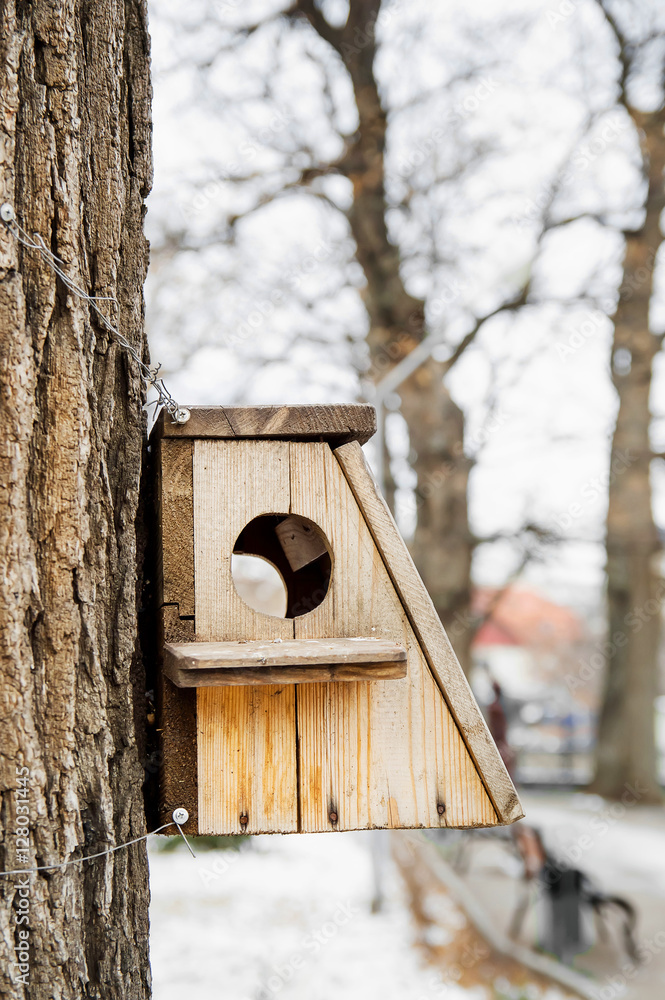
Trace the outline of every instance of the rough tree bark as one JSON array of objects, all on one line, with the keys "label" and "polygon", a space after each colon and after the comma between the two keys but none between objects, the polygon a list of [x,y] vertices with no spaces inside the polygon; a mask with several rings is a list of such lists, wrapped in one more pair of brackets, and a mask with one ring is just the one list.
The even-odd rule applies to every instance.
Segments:
[{"label": "rough tree bark", "polygon": [[[0,232],[0,636],[0,778],[3,869],[44,865],[101,851],[145,833],[140,736],[144,727],[144,686],[137,654],[137,565],[142,555],[137,520],[144,434],[143,388],[135,366],[94,319],[85,303],[71,295],[33,251],[21,248],[3,227]],[[74,279],[94,295],[118,297],[111,316],[140,352],[145,352],[142,291],[148,251],[142,230],[143,204],[151,179],[149,51],[144,0],[97,0],[93,3],[53,0],[47,4],[4,3],[0,15],[0,41],[5,72],[0,86],[2,199],[11,202],[25,230],[40,233]],[[47,873],[0,878],[0,995],[33,1000],[143,998],[150,994],[148,955],[148,870],[144,843],[103,858]],[[29,971],[13,963],[28,929]],[[28,814],[28,852],[16,836]]]},{"label": "rough tree bark", "polygon": [[[347,216],[357,249],[356,255],[365,275],[364,301],[369,319],[370,376],[377,381],[413,349],[425,335],[425,303],[409,294],[401,277],[399,249],[390,241],[386,224],[387,202],[385,190],[384,158],[387,120],[374,71],[376,48],[375,27],[382,0],[351,0],[347,22],[341,29],[331,26],[313,0],[301,0],[293,7],[339,55],[351,79],[359,119],[358,128],[343,157],[335,163],[334,170],[350,178],[353,186],[353,200]],[[443,382],[444,366],[430,359],[400,388],[401,412],[408,426],[416,484],[417,522],[412,547],[414,559],[465,670],[470,668],[470,610],[472,541],[468,523],[467,489],[470,464],[464,453],[464,416],[452,399]]]},{"label": "rough tree bark", "polygon": [[643,225],[638,231],[627,233],[623,275],[612,349],[612,377],[620,401],[612,443],[606,540],[607,559],[609,650],[604,698],[600,717],[593,791],[608,797],[621,798],[629,784],[638,790],[642,801],[662,801],[658,779],[654,703],[657,692],[659,642],[664,589],[657,562],[661,547],[651,505],[650,465],[652,458],[650,439],[650,395],[653,361],[662,344],[662,337],[650,332],[649,315],[656,255],[663,238],[659,221],[665,205],[663,174],[665,167],[665,108],[648,115],[627,106],[637,127],[641,132],[648,188]]}]

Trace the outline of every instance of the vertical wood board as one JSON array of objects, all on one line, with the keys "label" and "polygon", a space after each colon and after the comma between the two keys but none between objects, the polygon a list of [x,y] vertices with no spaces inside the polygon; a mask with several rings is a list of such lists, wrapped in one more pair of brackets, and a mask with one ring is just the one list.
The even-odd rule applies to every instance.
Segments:
[{"label": "vertical wood board", "polygon": [[[297,830],[297,806],[295,692],[294,685],[268,685],[248,688],[202,688],[197,691],[199,819],[200,833],[291,832]],[[194,532],[197,641],[293,638],[293,621],[263,615],[250,608],[238,595],[231,576],[231,557],[236,539],[247,522],[261,514],[290,512],[289,443],[246,440],[195,440],[194,445]]]},{"label": "vertical wood board", "polygon": [[193,444],[191,440],[166,439],[158,442],[158,495],[160,534],[158,580],[161,588],[157,598],[159,605],[178,604],[180,617],[195,615],[193,524],[193,471],[192,464]]},{"label": "vertical wood board", "polygon": [[[160,668],[156,681],[156,694],[159,721],[160,781],[159,811],[160,823],[170,823],[174,809],[183,807],[189,812],[189,819],[184,831],[193,835],[198,833],[197,745],[196,690],[182,691],[176,688]],[[176,605],[168,605],[160,609],[159,626],[161,642],[194,641],[194,622],[190,619],[180,619]]]},{"label": "vertical wood board", "polygon": [[[159,529],[156,574],[156,601],[159,608],[158,631],[160,649],[165,642],[193,641],[195,604],[194,579],[193,471],[192,466],[193,444],[192,440],[164,440],[155,442],[157,483],[156,498]],[[186,807],[190,818],[185,828],[187,833],[196,834],[198,805],[197,774],[196,692],[186,692],[184,699],[160,668],[157,673],[155,689],[159,723],[160,780],[159,807],[160,823],[170,822],[174,808]]]}]

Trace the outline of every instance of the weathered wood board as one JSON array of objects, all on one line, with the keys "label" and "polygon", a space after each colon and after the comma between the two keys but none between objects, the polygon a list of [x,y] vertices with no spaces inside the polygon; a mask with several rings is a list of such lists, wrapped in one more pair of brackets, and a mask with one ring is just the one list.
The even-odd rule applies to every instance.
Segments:
[{"label": "weathered wood board", "polygon": [[157,598],[159,605],[172,604],[178,605],[180,617],[194,616],[194,588],[193,479],[193,442],[189,440],[160,440],[158,446],[158,516],[160,529],[159,562],[157,577],[158,587]]},{"label": "weathered wood board", "polygon": [[[270,685],[243,687],[201,687],[197,693],[199,828],[201,833],[229,833],[292,832],[298,830],[295,699],[295,685]],[[293,638],[293,621],[260,614],[241,600],[232,581],[231,560],[235,541],[246,524],[260,514],[290,512],[289,442],[252,440],[194,440],[194,532],[196,616],[196,641]]]},{"label": "weathered wood board", "polygon": [[186,424],[175,424],[163,410],[159,417],[155,430],[155,436],[188,439],[270,439],[327,441],[334,445],[352,441],[365,444],[376,431],[376,415],[374,407],[364,404],[320,405],[216,407],[195,406],[190,408],[190,418]]},{"label": "weathered wood board", "polygon": [[398,679],[407,675],[406,650],[394,643],[381,639],[354,638],[344,639],[334,638],[325,640],[246,640],[208,643],[196,642],[181,644],[165,643],[163,651],[163,666],[168,677],[179,687],[188,687],[282,683],[306,683],[379,679]]},{"label": "weathered wood board", "polygon": [[[155,480],[155,517],[158,525],[157,558],[155,569],[155,596],[158,608],[157,634],[160,647],[166,642],[185,642],[194,640],[194,536],[193,513],[193,442],[189,440],[162,440],[153,437]],[[184,830],[194,835],[198,829],[197,744],[196,727],[196,695],[194,691],[180,692],[158,666],[155,686],[158,720],[159,788],[159,822],[170,822],[172,811],[178,807],[185,807],[191,817]]]}]

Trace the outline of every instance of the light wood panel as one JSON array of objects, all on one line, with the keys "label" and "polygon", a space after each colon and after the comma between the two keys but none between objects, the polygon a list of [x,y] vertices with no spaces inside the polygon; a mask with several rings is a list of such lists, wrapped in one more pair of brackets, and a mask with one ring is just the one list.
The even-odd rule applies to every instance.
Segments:
[{"label": "light wood panel", "polygon": [[336,449],[334,455],[362,512],[414,631],[424,652],[433,677],[446,700],[486,786],[502,823],[514,822],[523,816],[523,810],[513,785],[480,712],[431,600],[367,465],[361,447],[356,443],[348,443]]},{"label": "light wood panel", "polygon": [[[200,833],[289,832],[297,830],[297,800],[295,698],[293,685],[269,685],[254,687],[203,687],[197,690],[199,829]],[[200,440],[194,441],[194,533],[196,613],[196,641],[209,642],[227,640],[293,638],[293,621],[265,616],[251,609],[238,595],[231,576],[231,557],[235,540],[248,521],[264,513],[288,513],[290,501],[289,446],[287,442]]]},{"label": "light wood panel", "polygon": [[364,635],[392,640],[408,649],[408,677],[399,681],[346,684],[308,685],[297,690],[301,829],[308,831],[375,827],[462,826],[494,825],[499,820],[446,704],[436,684],[378,550],[341,467],[326,443],[292,442],[291,447],[291,512],[310,518],[322,528],[332,546],[333,566],[330,590],[320,607],[295,620],[295,638]]}]

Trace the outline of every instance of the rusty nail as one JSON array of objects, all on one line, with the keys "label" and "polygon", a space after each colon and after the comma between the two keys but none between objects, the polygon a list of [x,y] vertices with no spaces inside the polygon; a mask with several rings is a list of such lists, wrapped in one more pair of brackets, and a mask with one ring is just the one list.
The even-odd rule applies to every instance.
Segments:
[{"label": "rusty nail", "polygon": [[331,823],[335,824],[338,820],[338,816],[336,812],[333,811],[329,813],[329,818],[331,822]]},{"label": "rusty nail", "polygon": [[244,814],[240,816],[240,824],[245,827],[248,823],[248,815]]},{"label": "rusty nail", "polygon": [[445,813],[446,809],[446,805],[441,803],[437,805],[437,811],[439,815],[443,815]]}]

